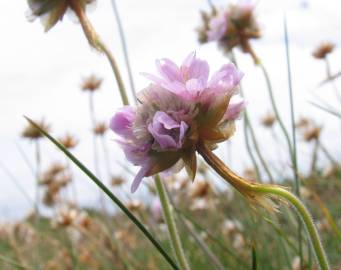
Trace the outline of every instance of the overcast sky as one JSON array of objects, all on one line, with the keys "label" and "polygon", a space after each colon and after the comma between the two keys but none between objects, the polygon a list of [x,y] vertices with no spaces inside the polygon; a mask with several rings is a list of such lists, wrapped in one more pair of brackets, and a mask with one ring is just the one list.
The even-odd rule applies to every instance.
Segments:
[{"label": "overcast sky", "polygon": [[[117,88],[109,65],[104,57],[90,49],[79,26],[71,16],[65,16],[64,20],[46,34],[38,20],[33,23],[26,22],[25,14],[28,8],[25,1],[0,1],[0,29],[1,33],[0,54],[0,160],[15,176],[19,183],[32,198],[34,194],[34,179],[18,150],[16,144],[21,147],[34,165],[34,148],[32,144],[21,139],[19,135],[25,124],[22,114],[37,119],[44,117],[52,126],[52,133],[58,137],[68,131],[82,139],[75,153],[78,157],[92,168],[92,150],[87,95],[79,90],[81,79],[93,73],[104,78],[103,88],[95,96],[97,118],[106,122],[121,104]],[[311,58],[311,51],[320,41],[329,40],[340,46],[341,34],[340,1],[323,0],[305,1],[283,1],[259,0],[257,6],[257,13],[264,37],[253,44],[269,71],[281,112],[289,127],[288,93],[285,51],[283,40],[283,12],[287,12],[290,41],[295,102],[297,115],[313,116],[325,128],[322,137],[335,156],[341,157],[341,151],[339,147],[341,127],[339,121],[311,106],[308,101],[313,99],[312,92],[337,105],[330,86],[313,90],[325,76],[324,64]],[[213,72],[228,61],[217,49],[215,44],[199,46],[194,29],[200,24],[199,10],[208,8],[206,1],[192,0],[148,0],[142,1],[127,0],[118,2],[127,41],[132,69],[137,90],[142,88],[149,82],[138,73],[155,71],[154,62],[156,58],[168,57],[179,63],[194,49],[200,58],[207,59]],[[245,74],[243,81],[253,121],[257,125],[260,116],[265,114],[270,108],[263,77],[247,55],[237,54],[241,69]],[[97,6],[89,15],[97,30],[114,53],[121,67],[127,87],[129,86],[123,60],[120,42],[110,0],[99,0]],[[1,189],[0,194],[0,217],[21,217],[30,207],[23,196],[4,172],[0,170]],[[279,146],[275,142],[270,148],[271,133],[258,126],[256,132],[261,142],[264,155],[269,159],[281,152],[279,165],[290,171],[289,162],[285,155],[285,143]],[[239,172],[250,164],[244,146],[242,129],[240,127],[231,142],[233,158],[228,159],[229,165]],[[93,204],[97,197],[97,190],[82,174],[77,174],[77,187],[83,204]],[[123,155],[112,140],[113,135],[108,133],[107,142],[109,146],[112,169],[118,174],[124,171],[117,164],[117,160],[123,160]],[[52,146],[46,142],[43,146],[42,160],[45,167],[52,160],[63,160],[63,156]],[[310,159],[311,150],[307,145],[301,144],[299,158],[300,163],[303,168]],[[341,53],[337,50],[330,59],[333,71],[341,70]],[[219,6],[226,5],[229,1],[214,1]],[[143,196],[143,188],[133,196]],[[221,148],[220,152],[226,156],[226,148]],[[280,136],[280,132],[276,128],[276,133]]]}]

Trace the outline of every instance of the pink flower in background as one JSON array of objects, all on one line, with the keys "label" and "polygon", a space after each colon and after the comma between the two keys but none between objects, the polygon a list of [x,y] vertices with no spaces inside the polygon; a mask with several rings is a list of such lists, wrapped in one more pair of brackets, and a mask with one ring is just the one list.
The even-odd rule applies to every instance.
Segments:
[{"label": "pink flower in background", "polygon": [[232,63],[224,65],[209,79],[209,67],[206,61],[196,58],[195,53],[191,53],[179,67],[169,59],[165,59],[157,61],[159,76],[149,74],[145,75],[154,82],[138,93],[139,103],[136,108],[126,106],[118,110],[111,120],[110,127],[119,137],[116,141],[120,144],[128,160],[140,168],[132,184],[131,191],[135,192],[144,177],[150,176],[158,173],[179,171],[185,166],[192,179],[194,179],[196,170],[196,145],[203,142],[212,146],[229,138],[234,133],[234,120],[238,118],[245,105],[243,101],[235,104],[230,104],[231,97],[237,93],[237,87],[243,75]]},{"label": "pink flower in background", "polygon": [[209,28],[206,33],[208,42],[209,41],[217,41],[221,39],[225,34],[227,29],[228,24],[227,15],[225,12],[222,12],[210,19],[209,24]]}]

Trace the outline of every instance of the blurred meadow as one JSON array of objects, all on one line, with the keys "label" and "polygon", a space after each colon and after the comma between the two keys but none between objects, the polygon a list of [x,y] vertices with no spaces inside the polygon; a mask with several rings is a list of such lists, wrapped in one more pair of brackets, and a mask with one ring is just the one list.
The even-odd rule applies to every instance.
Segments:
[{"label": "blurred meadow", "polygon": [[[227,28],[219,39],[211,39],[212,19],[219,19],[220,13],[231,5],[248,5],[247,1],[210,0],[139,1],[97,0],[29,0],[25,1],[1,1],[0,6],[0,26],[2,37],[0,56],[0,80],[1,84],[0,115],[0,173],[2,185],[0,195],[0,269],[251,269],[341,269],[341,150],[340,146],[341,122],[341,21],[340,17],[341,3],[335,0],[278,1],[262,0],[252,2],[252,21],[235,40],[229,33],[238,30]],[[232,120],[235,130],[234,135],[209,146],[228,168],[251,183],[280,185],[297,195],[310,212],[331,266],[323,265],[323,254],[315,251],[319,244],[305,229],[307,217],[301,220],[290,201],[267,194],[264,201],[244,193],[220,174],[198,147],[196,174],[192,182],[192,167],[175,174],[169,173],[154,177],[161,169],[145,178],[136,192],[131,193],[131,185],[138,170],[126,157],[120,146],[115,128],[109,127],[110,119],[123,104],[119,92],[122,88],[117,82],[108,49],[116,61],[131,105],[136,105],[134,95],[152,82],[140,73],[156,74],[155,59],[169,58],[178,65],[193,51],[197,58],[207,60],[211,75],[223,65],[233,62],[244,75],[240,83],[236,83],[237,97],[245,99],[246,108]],[[43,23],[49,23],[46,11],[59,5],[69,7],[62,18],[45,33]],[[86,30],[74,3],[81,3],[81,7],[106,47]],[[85,165],[85,169],[55,146],[44,132],[48,133]],[[236,16],[232,23],[244,22],[242,16],[232,9],[223,16]],[[23,116],[32,120],[42,129],[42,133]]]}]

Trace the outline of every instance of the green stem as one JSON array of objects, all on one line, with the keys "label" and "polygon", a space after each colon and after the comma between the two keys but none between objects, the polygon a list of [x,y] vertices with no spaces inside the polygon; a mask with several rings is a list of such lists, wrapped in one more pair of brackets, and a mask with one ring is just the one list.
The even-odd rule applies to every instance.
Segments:
[{"label": "green stem", "polygon": [[262,199],[263,199],[272,195],[273,197],[277,196],[289,202],[294,206],[302,220],[307,230],[308,235],[318,262],[322,270],[330,270],[328,261],[316,228],[308,211],[300,200],[293,194],[281,187],[274,185],[267,185],[250,182],[239,176],[232,171],[203,143],[200,143],[197,147],[197,151],[201,154],[204,159],[220,176],[238,190],[241,194],[257,203],[257,202],[262,203]]},{"label": "green stem", "polygon": [[131,68],[129,59],[127,46],[123,28],[119,12],[117,7],[116,0],[112,0],[111,2],[113,7],[113,9],[117,23],[118,28],[121,41],[122,45],[124,59],[126,64],[128,75],[130,86],[134,99],[135,105],[137,102],[137,97],[134,82]]},{"label": "green stem", "polygon": [[258,165],[252,151],[249,138],[248,130],[249,126],[249,122],[245,119],[243,127],[244,127],[244,136],[246,147],[252,162],[254,168],[257,176],[257,180],[260,181],[261,181],[261,177]]},{"label": "green stem", "polygon": [[[252,141],[254,145],[255,150],[260,162],[268,176],[270,182],[274,181],[272,174],[268,166],[267,165],[265,160],[259,148],[259,146],[253,127],[251,122],[249,116],[247,108],[245,108],[244,116],[245,118],[245,126],[244,130],[245,134],[244,133],[246,145],[252,161],[255,167],[256,172],[260,180],[260,176],[259,169],[256,163],[250,147],[249,144],[247,133],[247,128],[250,133]],[[234,64],[235,64],[237,68],[238,66],[237,60],[232,50],[231,55],[231,59]],[[240,92],[242,97],[244,98],[244,92],[241,84],[240,87]]]},{"label": "green stem", "polygon": [[105,54],[110,64],[116,79],[117,84],[118,86],[122,101],[124,105],[128,105],[129,103],[122,77],[115,59],[111,52],[104,43],[99,36],[95,30],[93,26],[89,20],[79,0],[70,0],[69,3],[70,7],[75,13],[79,20],[82,27],[84,33],[90,45],[95,49]]},{"label": "green stem", "polygon": [[163,248],[159,242],[155,239],[147,229],[126,207],[101,181],[84,165],[69,151],[60,143],[54,138],[50,135],[44,130],[40,128],[38,124],[37,124],[32,120],[27,117],[24,118],[35,127],[47,138],[68,157],[78,168],[82,171],[102,190],[127,216],[140,230],[155,247],[170,265],[174,269],[178,270],[179,268],[173,260],[167,253]]},{"label": "green stem", "polygon": [[253,186],[254,192],[261,193],[269,195],[274,195],[283,198],[294,206],[302,220],[305,226],[312,246],[316,256],[321,269],[326,270],[330,269],[329,265],[328,260],[323,247],[317,230],[315,226],[311,216],[309,212],[302,202],[293,194],[287,190],[281,187],[275,186],[265,186],[259,185],[257,186]]},{"label": "green stem", "polygon": [[263,73],[266,83],[271,104],[276,118],[278,122],[280,127],[282,130],[287,142],[289,150],[290,155],[292,158],[293,153],[290,139],[289,134],[285,126],[278,110],[274,96],[272,87],[270,79],[266,69],[262,62],[260,62],[259,60],[258,65],[261,69]]},{"label": "green stem", "polygon": [[163,210],[164,217],[167,225],[172,246],[174,250],[177,259],[180,266],[181,270],[189,270],[190,268],[184,253],[183,249],[178,232],[176,226],[173,214],[173,210],[169,202],[169,200],[162,182],[158,174],[155,178],[156,187],[159,195],[160,200]]},{"label": "green stem", "polygon": [[274,179],[270,170],[262,154],[261,153],[257,139],[252,125],[249,118],[248,113],[249,112],[245,111],[245,119],[246,125],[247,125],[250,132],[251,137],[254,144],[254,147],[260,161],[268,176],[270,183],[274,183]]}]

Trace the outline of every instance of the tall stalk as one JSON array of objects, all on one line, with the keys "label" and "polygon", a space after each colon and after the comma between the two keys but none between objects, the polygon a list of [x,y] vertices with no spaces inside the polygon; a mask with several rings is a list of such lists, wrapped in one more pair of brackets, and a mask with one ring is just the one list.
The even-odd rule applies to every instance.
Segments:
[{"label": "tall stalk", "polygon": [[156,188],[159,195],[160,200],[163,210],[164,218],[166,222],[168,229],[169,234],[173,249],[175,254],[181,270],[189,270],[190,268],[185,255],[183,249],[179,235],[178,231],[177,230],[173,213],[173,209],[170,203],[164,186],[161,180],[159,175],[158,174],[155,178]]},{"label": "tall stalk", "polygon": [[[247,134],[246,132],[249,131],[253,143],[258,157],[268,177],[270,182],[274,182],[274,179],[272,175],[271,171],[267,165],[267,164],[259,148],[258,140],[257,139],[251,122],[249,116],[247,108],[245,108],[244,116],[245,120],[245,126],[244,130],[245,134],[245,142],[252,161],[255,166],[255,160],[253,154],[249,145]],[[235,56],[232,50],[231,55],[231,59],[234,64],[238,67],[238,64]],[[240,93],[243,98],[244,98],[244,92],[241,84],[240,87]],[[256,164],[255,170],[258,171],[257,175],[259,175],[259,179],[261,179],[260,176],[258,168]]]},{"label": "tall stalk", "polygon": [[109,49],[101,39],[95,30],[93,26],[89,20],[79,0],[70,0],[69,3],[70,7],[75,13],[79,20],[82,27],[84,33],[90,45],[95,49],[105,54],[110,64],[116,79],[119,90],[123,104],[126,105],[129,103],[124,84],[119,68],[115,59],[113,55]]},{"label": "tall stalk", "polygon": [[135,105],[137,103],[137,99],[135,87],[133,78],[132,71],[130,64],[127,46],[123,28],[119,12],[116,4],[116,0],[112,0],[111,2],[112,4],[113,10],[116,20],[119,32],[120,38],[122,44],[123,54],[125,62],[127,69],[128,76],[131,90],[133,95]]}]

